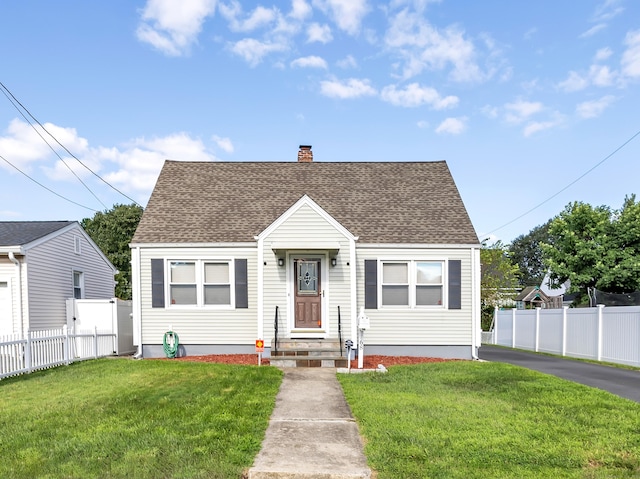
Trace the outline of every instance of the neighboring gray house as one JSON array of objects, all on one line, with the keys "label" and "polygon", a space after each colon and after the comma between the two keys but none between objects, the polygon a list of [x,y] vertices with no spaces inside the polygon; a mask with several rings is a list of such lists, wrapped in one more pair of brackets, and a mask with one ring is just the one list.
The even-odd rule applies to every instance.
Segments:
[{"label": "neighboring gray house", "polygon": [[76,221],[13,221],[0,223],[0,335],[25,333],[29,330],[38,330],[62,327],[67,323],[65,301],[70,298],[85,299],[97,299],[112,298],[114,293],[116,269]]},{"label": "neighboring gray house", "polygon": [[170,329],[179,335],[182,355],[254,352],[257,338],[266,341],[266,354],[272,353],[277,328],[278,341],[298,341],[304,349],[322,341],[357,340],[358,315],[362,307],[371,324],[365,334],[366,353],[373,354],[473,358],[480,343],[480,244],[446,162],[312,162],[311,147],[301,145],[297,162],[190,162],[166,161],[131,244],[135,341],[144,357],[163,356],[163,335]]}]

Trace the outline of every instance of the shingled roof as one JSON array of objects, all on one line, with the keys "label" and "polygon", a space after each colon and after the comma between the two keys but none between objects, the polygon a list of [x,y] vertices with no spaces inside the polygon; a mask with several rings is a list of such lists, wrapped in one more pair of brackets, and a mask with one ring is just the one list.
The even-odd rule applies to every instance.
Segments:
[{"label": "shingled roof", "polygon": [[359,243],[411,244],[479,244],[478,239],[453,179],[445,162],[192,162],[166,161],[132,241],[137,244],[160,243],[193,243],[250,242],[305,194],[359,239]]},{"label": "shingled roof", "polygon": [[10,221],[8,222],[0,222],[0,246],[18,246],[25,245],[74,223],[73,221]]}]

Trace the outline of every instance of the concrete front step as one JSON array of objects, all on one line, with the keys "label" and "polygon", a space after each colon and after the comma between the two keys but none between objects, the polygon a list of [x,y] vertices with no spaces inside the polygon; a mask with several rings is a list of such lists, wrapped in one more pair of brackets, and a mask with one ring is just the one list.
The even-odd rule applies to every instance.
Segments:
[{"label": "concrete front step", "polygon": [[333,339],[329,340],[309,339],[278,339],[277,349],[274,346],[276,341],[272,341],[271,355],[270,360],[271,365],[282,367],[321,367],[336,368],[347,367],[347,361],[346,356],[341,349],[339,341]]}]

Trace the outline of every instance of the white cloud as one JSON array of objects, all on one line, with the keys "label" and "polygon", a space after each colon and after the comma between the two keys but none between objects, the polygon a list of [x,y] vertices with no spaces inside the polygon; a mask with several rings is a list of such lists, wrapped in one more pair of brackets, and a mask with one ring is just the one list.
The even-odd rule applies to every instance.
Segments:
[{"label": "white cloud", "polygon": [[546,130],[560,126],[564,121],[564,117],[558,113],[554,113],[551,119],[546,121],[533,121],[528,123],[523,130],[523,134],[526,138],[538,132]]},{"label": "white cloud", "polygon": [[275,7],[268,9],[261,6],[256,7],[254,10],[243,18],[243,12],[241,4],[235,0],[229,4],[220,3],[219,8],[220,14],[228,21],[230,30],[236,32],[250,32],[262,27],[268,25],[278,18],[279,12]]},{"label": "white cloud", "polygon": [[310,5],[304,0],[292,0],[292,9],[289,16],[297,20],[304,20],[312,14],[312,9]]},{"label": "white cloud", "polygon": [[448,118],[443,121],[434,131],[438,134],[448,134],[457,135],[462,133],[466,128],[467,117],[463,117],[459,118]]},{"label": "white cloud", "polygon": [[212,139],[216,144],[219,148],[228,153],[233,153],[234,149],[234,147],[232,141],[227,137],[221,137],[217,135],[213,135]]},{"label": "white cloud", "polygon": [[337,64],[340,68],[346,69],[357,68],[358,64],[355,58],[351,55],[347,55],[346,57],[341,60],[338,61]]},{"label": "white cloud", "polygon": [[322,58],[317,56],[308,56],[306,57],[302,57],[292,61],[291,63],[291,67],[306,68],[316,68],[327,69],[327,65],[326,61]]},{"label": "white cloud", "polygon": [[[213,161],[217,159],[207,148],[200,139],[193,138],[186,133],[177,133],[166,136],[149,139],[139,138],[119,147],[91,147],[88,140],[80,136],[75,128],[61,127],[47,122],[44,127],[62,144],[87,166],[111,184],[122,191],[147,198],[153,188],[160,170],[165,159],[192,161]],[[11,121],[7,129],[0,138],[0,152],[13,164],[24,171],[29,171],[36,164],[52,181],[77,181],[70,168],[80,177],[86,179],[92,177],[91,173],[66,153],[55,143],[55,147],[68,166],[61,161],[32,129],[29,124],[16,119]],[[213,136],[214,142],[225,151],[234,151],[230,139]],[[8,169],[13,170],[10,166],[2,163]],[[45,132],[42,137],[48,138]]]},{"label": "white cloud", "polygon": [[[450,68],[450,76],[452,80],[462,82],[482,81],[488,75],[482,72],[476,61],[477,52],[473,42],[465,38],[463,31],[455,27],[450,27],[444,30],[440,31],[431,25],[422,17],[405,9],[392,18],[390,27],[385,36],[385,43],[388,48],[398,54],[402,61],[402,78],[407,79],[420,74],[424,69],[439,70]],[[490,49],[491,42],[485,42]]]},{"label": "white cloud", "polygon": [[140,41],[148,43],[157,49],[170,56],[180,56],[188,53],[191,46],[196,40],[206,18],[214,14],[216,0],[186,0],[178,3],[172,0],[148,0],[142,12],[142,22],[138,27],[136,34]]},{"label": "white cloud", "polygon": [[494,107],[490,105],[486,105],[481,108],[481,111],[487,118],[494,119],[498,117],[498,113],[499,111],[497,107]]},{"label": "white cloud", "polygon": [[506,112],[505,118],[508,123],[517,124],[524,122],[530,117],[544,110],[542,103],[538,102],[529,102],[520,100],[513,103],[509,103],[505,105]]},{"label": "white cloud", "polygon": [[340,29],[352,35],[356,34],[360,31],[363,18],[368,13],[369,9],[367,4],[367,0],[314,0],[313,4],[319,8],[333,20]]},{"label": "white cloud", "polygon": [[101,157],[115,163],[117,169],[102,175],[107,181],[119,187],[126,191],[145,196],[149,194],[154,186],[162,166],[166,159],[185,161],[213,161],[217,158],[208,151],[201,140],[192,138],[186,133],[182,132],[169,135],[165,137],[158,137],[150,139],[139,138],[126,145],[122,150],[114,148],[102,148],[98,150]]},{"label": "white cloud", "polygon": [[570,71],[567,79],[559,83],[558,86],[560,89],[566,92],[572,92],[579,91],[585,89],[589,85],[589,81],[584,77],[574,71]]},{"label": "white cloud", "polygon": [[321,25],[317,23],[313,23],[308,26],[307,32],[307,43],[317,42],[325,44],[330,42],[334,39],[331,32],[331,28],[327,25]]},{"label": "white cloud", "polygon": [[335,80],[321,81],[321,93],[328,97],[344,99],[356,98],[366,96],[373,96],[377,94],[377,92],[370,84],[369,80],[363,80],[353,78],[343,81]]},{"label": "white cloud", "polygon": [[[35,127],[39,130],[40,136],[28,123],[15,119],[10,122],[8,127],[0,138],[0,151],[6,160],[22,170],[29,170],[33,164],[49,159],[54,154],[43,140],[40,135],[59,151],[59,147],[51,137],[38,126]],[[45,123],[44,128],[72,151],[85,151],[87,147],[87,140],[78,136],[75,129],[59,127],[50,123]],[[1,162],[0,166],[11,169],[5,162]]]},{"label": "white cloud", "polygon": [[258,66],[266,55],[275,52],[288,50],[288,46],[282,43],[267,41],[263,42],[252,38],[247,38],[230,45],[230,50],[235,54],[241,57],[252,67]]},{"label": "white cloud", "polygon": [[597,50],[597,51],[594,57],[594,61],[603,61],[608,59],[613,53],[611,49],[607,47]]},{"label": "white cloud", "polygon": [[620,0],[604,0],[601,4],[597,6],[595,11],[593,15],[593,21],[596,22],[608,21],[620,14],[624,11],[624,8],[620,6]]},{"label": "white cloud", "polygon": [[576,109],[576,113],[582,118],[588,119],[589,118],[594,118],[600,116],[607,107],[608,107],[615,101],[615,97],[611,95],[606,95],[599,99],[590,101],[583,102],[577,105]]},{"label": "white cloud", "polygon": [[640,78],[640,30],[632,31],[627,33],[624,42],[627,47],[623,54],[621,61],[622,72],[626,77],[635,78]]},{"label": "white cloud", "polygon": [[395,85],[390,85],[384,88],[381,93],[382,100],[397,106],[408,107],[416,107],[424,105],[428,105],[437,110],[449,108],[456,106],[459,101],[458,97],[452,96],[442,97],[435,89],[428,87],[422,87],[417,83],[408,84],[404,89],[397,89]]},{"label": "white cloud", "polygon": [[603,23],[602,23],[595,25],[578,36],[580,38],[587,38],[592,36],[599,32],[607,27],[607,25]]},{"label": "white cloud", "polygon": [[610,86],[614,83],[615,74],[606,66],[600,65],[592,65],[589,72],[589,76],[593,84],[599,87],[603,87]]},{"label": "white cloud", "polygon": [[429,127],[429,123],[427,121],[421,120],[417,122],[417,127],[421,129],[425,129]]}]

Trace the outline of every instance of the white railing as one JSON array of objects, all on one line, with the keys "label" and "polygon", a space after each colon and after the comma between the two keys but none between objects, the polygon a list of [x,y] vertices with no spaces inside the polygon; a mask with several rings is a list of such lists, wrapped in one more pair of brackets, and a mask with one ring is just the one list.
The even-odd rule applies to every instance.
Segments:
[{"label": "white railing", "polygon": [[93,331],[86,331],[70,332],[65,325],[62,329],[29,331],[25,337],[17,335],[0,336],[0,379],[8,377],[63,365],[67,365],[72,362],[114,355],[116,350],[115,344],[116,335],[112,333],[100,332],[95,327]]},{"label": "white railing", "polygon": [[635,366],[640,366],[640,306],[630,306],[606,307],[601,305],[594,308],[537,309],[533,310],[496,310],[492,337],[487,337],[486,343],[560,355]]}]

